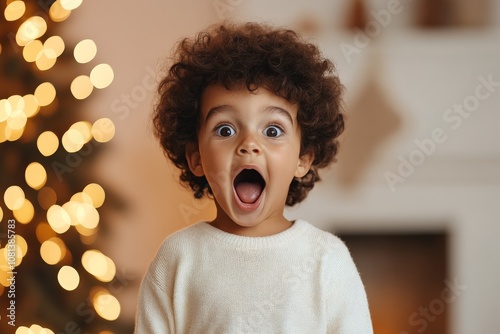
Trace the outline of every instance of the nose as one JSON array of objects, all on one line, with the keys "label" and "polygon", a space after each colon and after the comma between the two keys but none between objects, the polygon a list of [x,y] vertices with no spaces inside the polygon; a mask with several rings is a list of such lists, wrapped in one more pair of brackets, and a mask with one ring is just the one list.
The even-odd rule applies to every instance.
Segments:
[{"label": "nose", "polygon": [[252,154],[260,154],[261,150],[260,146],[257,140],[254,135],[248,134],[243,138],[242,139],[237,148],[237,153],[241,155]]}]

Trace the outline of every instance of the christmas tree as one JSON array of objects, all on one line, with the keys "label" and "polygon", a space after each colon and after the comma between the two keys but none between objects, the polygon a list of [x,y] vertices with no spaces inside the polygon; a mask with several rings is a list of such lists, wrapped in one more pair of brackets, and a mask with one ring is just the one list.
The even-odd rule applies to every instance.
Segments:
[{"label": "christmas tree", "polygon": [[131,333],[133,321],[120,319],[120,304],[115,295],[129,283],[118,275],[114,262],[97,248],[96,240],[105,227],[103,223],[103,210],[110,201],[103,187],[86,171],[104,143],[112,139],[115,129],[113,122],[107,118],[91,120],[85,111],[85,99],[107,87],[113,81],[113,70],[108,64],[96,62],[97,47],[90,38],[69,46],[57,33],[64,25],[64,21],[76,15],[82,0],[54,0],[7,1],[1,5],[0,36],[0,333]]}]

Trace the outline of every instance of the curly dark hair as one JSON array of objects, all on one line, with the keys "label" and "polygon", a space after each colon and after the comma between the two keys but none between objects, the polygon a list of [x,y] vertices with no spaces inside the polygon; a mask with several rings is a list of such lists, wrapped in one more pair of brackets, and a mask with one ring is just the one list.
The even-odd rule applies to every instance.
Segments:
[{"label": "curly dark hair", "polygon": [[301,132],[301,154],[314,153],[314,159],[310,170],[304,177],[292,179],[285,204],[291,206],[302,201],[313,187],[315,182],[319,180],[318,169],[326,166],[333,161],[338,149],[338,137],[344,130],[343,106],[341,97],[343,89],[331,61],[323,58],[317,46],[304,41],[293,30],[273,28],[269,26],[255,23],[236,24],[232,23],[222,23],[201,32],[193,39],[185,38],[177,46],[168,72],[158,87],[159,98],[153,114],[154,131],[168,157],[181,171],[180,180],[193,190],[196,198],[201,198],[204,194],[213,195],[205,177],[197,177],[191,172],[186,159],[186,145],[196,143],[200,119],[200,102],[203,91],[209,84],[220,84],[229,89],[244,86],[252,92],[262,86],[293,103],[298,103],[298,113],[297,117]]}]

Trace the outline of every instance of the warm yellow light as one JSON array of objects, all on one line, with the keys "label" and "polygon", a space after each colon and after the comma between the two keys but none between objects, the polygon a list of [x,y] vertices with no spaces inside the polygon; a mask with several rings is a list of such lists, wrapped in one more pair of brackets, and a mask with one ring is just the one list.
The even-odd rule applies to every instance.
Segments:
[{"label": "warm yellow light", "polygon": [[62,138],[62,144],[64,148],[67,152],[72,153],[79,151],[83,146],[85,143],[84,137],[83,136],[78,130],[74,129],[69,129],[69,130],[65,132]]},{"label": "warm yellow light", "polygon": [[57,60],[57,57],[55,57],[55,53],[53,51],[49,51],[44,49],[40,53],[35,62],[38,69],[42,71],[46,71],[54,66]]},{"label": "warm yellow light", "polygon": [[1,99],[0,102],[0,122],[3,122],[7,120],[10,116],[12,112],[12,106],[10,102],[6,99]]},{"label": "warm yellow light", "polygon": [[16,234],[15,239],[15,243],[19,248],[19,249],[21,256],[22,257],[26,256],[28,249],[28,245],[26,241],[20,234]]},{"label": "warm yellow light", "polygon": [[61,5],[64,9],[69,10],[73,10],[77,8],[81,5],[83,0],[60,0]]},{"label": "warm yellow light", "polygon": [[80,75],[73,80],[70,87],[72,93],[75,98],[81,100],[87,98],[92,92],[94,87],[91,81],[90,77],[89,77],[85,75]]},{"label": "warm yellow light", "polygon": [[107,291],[99,291],[94,295],[93,300],[93,304],[96,311],[102,318],[111,321],[113,321],[117,319],[120,313],[121,309],[119,301]]},{"label": "warm yellow light", "polygon": [[75,201],[80,203],[84,203],[88,204],[93,205],[93,202],[91,197],[87,194],[83,192],[78,192],[71,197],[71,201]]},{"label": "warm yellow light", "polygon": [[14,131],[17,130],[23,130],[27,122],[27,117],[23,110],[21,109],[14,109],[7,121],[7,127]]},{"label": "warm yellow light", "polygon": [[19,46],[24,46],[28,43],[44,35],[47,29],[47,23],[42,17],[38,16],[32,16],[22,23],[19,28],[16,35],[16,41]]},{"label": "warm yellow light", "polygon": [[84,188],[83,193],[89,195],[92,200],[93,204],[94,207],[97,208],[101,207],[104,202],[105,198],[105,192],[104,190],[99,184],[95,183],[91,183]]},{"label": "warm yellow light", "polygon": [[60,0],[56,0],[52,5],[49,10],[49,14],[51,19],[55,22],[61,22],[65,20],[70,16],[71,12],[71,11],[66,9],[61,6],[61,4]]},{"label": "warm yellow light", "polygon": [[114,136],[115,132],[115,128],[114,124],[111,119],[107,118],[102,118],[93,123],[92,130],[92,132],[91,130],[93,136],[96,141],[103,143],[110,141]]},{"label": "warm yellow light", "polygon": [[94,229],[98,226],[100,217],[98,211],[91,205],[86,203],[82,203],[81,206],[82,207],[84,211],[84,215],[80,217],[79,224],[88,229]]},{"label": "warm yellow light", "polygon": [[16,210],[20,209],[23,205],[25,201],[25,195],[23,190],[18,186],[11,186],[5,191],[4,196],[4,201],[7,207],[11,210]]},{"label": "warm yellow light", "polygon": [[60,262],[64,257],[66,253],[66,246],[61,238],[53,237],[43,242],[40,249],[40,253],[42,258],[46,263],[50,265],[54,265]]},{"label": "warm yellow light", "polygon": [[7,5],[4,12],[4,15],[7,21],[14,21],[20,18],[24,15],[26,8],[25,3],[22,1],[13,1]]},{"label": "warm yellow light", "polygon": [[43,43],[39,40],[34,40],[26,44],[23,49],[23,55],[24,59],[28,62],[35,62],[39,56],[42,52],[43,48]]},{"label": "warm yellow light", "polygon": [[70,128],[70,129],[74,129],[78,131],[82,135],[84,142],[84,143],[88,143],[92,138],[91,130],[92,126],[93,125],[89,122],[85,121],[81,121],[74,123]]},{"label": "warm yellow light", "polygon": [[32,203],[27,199],[25,199],[22,206],[19,209],[13,210],[13,214],[19,223],[25,224],[30,223],[34,216],[34,207]]},{"label": "warm yellow light", "polygon": [[79,63],[87,63],[91,61],[95,56],[97,52],[97,47],[94,41],[90,39],[86,39],[81,41],[75,46],[74,51],[74,56],[75,60]]},{"label": "warm yellow light", "polygon": [[32,330],[30,328],[23,326],[21,326],[16,329],[15,334],[34,334]]},{"label": "warm yellow light", "polygon": [[3,210],[0,206],[0,221],[4,220],[3,219]]},{"label": "warm yellow light", "polygon": [[48,209],[47,214],[47,218],[48,222],[52,228],[55,232],[61,234],[65,232],[70,228],[71,224],[71,219],[69,213],[65,209],[58,205],[53,205]]},{"label": "warm yellow light", "polygon": [[7,128],[14,131],[23,130],[25,126],[27,121],[27,117],[24,111],[25,109],[26,103],[23,97],[19,95],[13,95],[8,98],[6,103],[4,103],[2,107],[4,110],[4,115],[2,118],[8,113],[8,116],[6,120],[7,124]]},{"label": "warm yellow light", "polygon": [[36,236],[39,242],[42,243],[56,236],[56,234],[52,229],[49,224],[45,222],[42,222],[37,225],[36,230]]},{"label": "warm yellow light", "polygon": [[[28,328],[23,326],[19,327],[15,334],[53,334],[55,333],[51,330],[47,328],[43,328],[43,327],[37,324],[33,324]],[[22,328],[23,328],[21,332],[18,333],[18,331]]]},{"label": "warm yellow light", "polygon": [[62,288],[68,291],[72,291],[76,289],[78,287],[80,278],[78,273],[73,267],[69,266],[64,266],[59,270],[58,275],[58,281]]},{"label": "warm yellow light", "polygon": [[0,143],[7,141],[6,131],[7,129],[6,125],[7,126],[6,122],[0,122]]},{"label": "warm yellow light", "polygon": [[106,64],[99,64],[93,68],[90,74],[90,79],[92,83],[96,88],[101,89],[108,87],[112,82],[114,78],[114,73],[110,65]]},{"label": "warm yellow light", "polygon": [[38,105],[37,100],[33,94],[28,94],[24,96],[23,97],[25,104],[24,111],[25,115],[29,118],[35,116],[38,112],[40,110],[40,106]]},{"label": "warm yellow light", "polygon": [[29,164],[25,172],[25,177],[27,184],[31,187],[36,190],[38,190],[44,186],[46,181],[47,181],[47,174],[44,167],[39,163],[38,162],[34,162],[30,164]]},{"label": "warm yellow light", "polygon": [[47,56],[50,57],[59,57],[63,52],[65,48],[65,44],[63,39],[59,36],[55,35],[57,36],[52,36],[45,41],[43,45],[44,50],[48,51],[47,52]]},{"label": "warm yellow light", "polygon": [[13,129],[7,126],[4,131],[5,137],[8,141],[15,141],[19,139],[22,135],[24,131],[24,128],[20,129]]},{"label": "warm yellow light", "polygon": [[37,145],[38,149],[42,155],[47,156],[49,156],[53,154],[57,151],[59,144],[59,140],[55,134],[50,131],[46,131],[39,135],[39,136],[37,140]]},{"label": "warm yellow light", "polygon": [[41,208],[45,210],[48,210],[52,205],[56,204],[57,200],[57,195],[55,191],[50,187],[44,187],[38,191],[38,202]]},{"label": "warm yellow light", "polygon": [[[98,227],[91,229],[89,229],[85,227],[82,225],[76,225],[75,228],[79,233],[81,236],[82,237],[86,237],[85,241],[82,240],[83,243],[89,244],[96,240],[92,239],[94,238],[87,238],[90,237],[95,236],[99,229]],[[86,241],[89,241],[89,243],[86,243]]]},{"label": "warm yellow light", "polygon": [[37,100],[37,103],[41,106],[46,106],[52,103],[54,100],[56,96],[56,91],[54,86],[49,82],[44,82],[37,87],[34,94]]},{"label": "warm yellow light", "polygon": [[85,269],[91,274],[97,277],[105,275],[108,270],[108,263],[106,259],[107,257],[98,250],[87,250],[82,256],[82,264]]}]

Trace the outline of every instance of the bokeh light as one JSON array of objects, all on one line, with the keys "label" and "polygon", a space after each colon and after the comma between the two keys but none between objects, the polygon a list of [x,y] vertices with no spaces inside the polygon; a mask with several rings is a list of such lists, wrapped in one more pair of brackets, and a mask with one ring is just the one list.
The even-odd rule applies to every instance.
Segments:
[{"label": "bokeh light", "polygon": [[85,75],[80,75],[73,80],[70,86],[70,89],[73,95],[76,99],[82,100],[88,97],[92,92],[94,87],[89,76]]},{"label": "bokeh light", "polygon": [[61,234],[65,232],[70,228],[71,224],[71,219],[69,213],[62,207],[58,205],[52,205],[47,211],[47,220],[52,228],[56,233]]},{"label": "bokeh light", "polygon": [[120,302],[105,289],[100,288],[95,292],[93,293],[92,302],[96,311],[102,318],[107,320],[112,321],[117,319],[121,311]]},{"label": "bokeh light", "polygon": [[53,237],[44,241],[40,248],[40,254],[42,258],[46,263],[50,265],[54,265],[58,263],[63,259],[66,254],[66,246],[63,241],[63,240],[57,237]]},{"label": "bokeh light", "polygon": [[23,95],[24,105],[24,111],[25,115],[29,118],[35,116],[38,112],[40,110],[40,106],[38,105],[36,97],[32,94],[28,94],[24,96]]},{"label": "bokeh light", "polygon": [[33,40],[25,45],[23,49],[23,55],[24,59],[28,62],[35,62],[39,56],[43,49],[43,43],[39,40]]},{"label": "bokeh light", "polygon": [[96,141],[103,143],[110,141],[114,136],[115,134],[115,126],[111,119],[107,118],[102,118],[94,122],[94,123],[91,131],[93,136]]},{"label": "bokeh light", "polygon": [[97,250],[87,250],[82,256],[82,265],[87,271],[98,279],[104,282],[109,282],[115,277],[116,271],[116,267],[113,261],[108,257],[103,254]]},{"label": "bokeh light", "polygon": [[49,82],[44,82],[39,85],[36,89],[34,94],[36,98],[39,105],[42,106],[46,106],[50,104],[54,101],[56,95],[56,91],[54,86]]},{"label": "bokeh light", "polygon": [[93,68],[90,74],[90,79],[92,83],[96,88],[101,89],[108,87],[112,82],[114,78],[114,73],[110,65],[106,64],[99,64]]},{"label": "bokeh light", "polygon": [[67,19],[71,14],[71,10],[68,10],[64,8],[61,4],[60,0],[56,0],[52,5],[49,10],[49,15],[52,21],[57,22],[61,22]]},{"label": "bokeh light", "polygon": [[97,208],[101,207],[105,200],[105,192],[104,190],[99,184],[95,183],[91,183],[84,188],[83,193],[89,195],[92,200],[93,205],[96,209]]},{"label": "bokeh light", "polygon": [[31,162],[27,167],[25,173],[25,177],[27,184],[31,187],[36,190],[38,190],[44,186],[46,181],[47,181],[47,174],[44,167],[39,163],[37,162]]},{"label": "bokeh light", "polygon": [[75,46],[74,51],[74,56],[75,60],[79,63],[87,63],[91,61],[96,55],[97,51],[97,47],[94,41],[90,39],[86,39],[81,41]]},{"label": "bokeh light", "polygon": [[61,5],[64,9],[69,10],[73,10],[77,8],[82,4],[83,0],[60,0]]},{"label": "bokeh light", "polygon": [[4,201],[7,207],[11,210],[15,210],[20,209],[23,205],[25,200],[25,196],[24,192],[21,187],[17,186],[11,186],[6,189],[6,190],[4,194]]},{"label": "bokeh light", "polygon": [[85,142],[83,135],[78,130],[74,129],[69,129],[69,130],[65,132],[62,138],[62,144],[64,148],[67,152],[72,153],[79,151],[83,146]]},{"label": "bokeh light", "polygon": [[13,210],[13,214],[15,219],[20,223],[24,224],[28,224],[33,218],[35,213],[33,204],[27,199],[25,199],[22,206],[18,209]]},{"label": "bokeh light", "polygon": [[60,284],[62,288],[68,291],[72,291],[76,289],[79,285],[80,277],[77,271],[77,270],[70,266],[63,266],[59,271],[57,276],[59,284]]},{"label": "bokeh light", "polygon": [[52,132],[50,131],[46,131],[42,133],[38,136],[37,143],[37,147],[41,154],[47,157],[55,153],[57,150],[59,146],[59,141],[58,137]]},{"label": "bokeh light", "polygon": [[17,20],[23,16],[26,10],[26,7],[24,1],[11,1],[6,7],[4,11],[4,16],[7,21],[13,21]]},{"label": "bokeh light", "polygon": [[32,16],[22,23],[19,27],[16,36],[16,43],[20,46],[24,46],[30,42],[43,36],[47,30],[47,23],[42,17],[38,16]]}]

